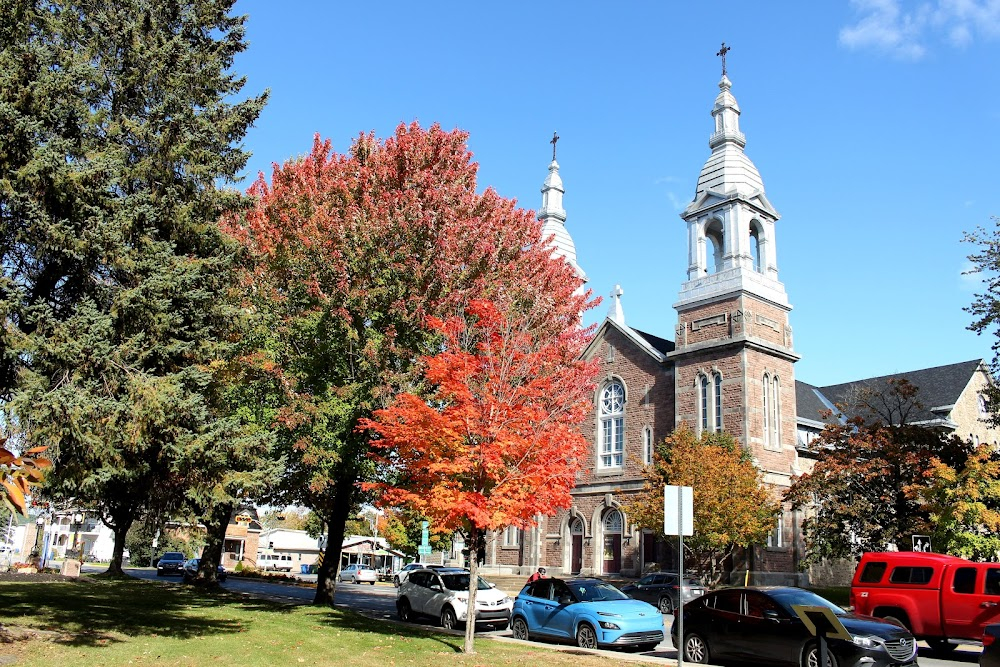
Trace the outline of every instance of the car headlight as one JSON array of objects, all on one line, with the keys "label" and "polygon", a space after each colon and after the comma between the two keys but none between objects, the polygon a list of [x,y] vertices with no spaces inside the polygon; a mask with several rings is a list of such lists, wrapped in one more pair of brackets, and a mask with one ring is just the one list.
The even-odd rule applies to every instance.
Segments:
[{"label": "car headlight", "polygon": [[620,630],[620,626],[612,622],[606,621],[599,621],[599,625],[604,629],[613,630]]},{"label": "car headlight", "polygon": [[510,605],[513,601],[511,597],[507,596],[505,596],[501,602],[502,606]]},{"label": "car headlight", "polygon": [[857,646],[867,649],[880,649],[884,648],[884,643],[880,638],[873,636],[866,636],[854,635],[852,638],[852,642]]}]

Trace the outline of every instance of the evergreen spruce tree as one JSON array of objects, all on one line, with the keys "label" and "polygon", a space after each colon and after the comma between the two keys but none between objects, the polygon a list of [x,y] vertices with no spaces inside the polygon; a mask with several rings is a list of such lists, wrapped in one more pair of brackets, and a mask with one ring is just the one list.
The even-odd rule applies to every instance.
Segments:
[{"label": "evergreen spruce tree", "polygon": [[0,245],[3,263],[0,303],[6,323],[0,349],[7,418],[33,444],[47,444],[56,464],[50,477],[50,494],[100,508],[117,537],[111,571],[120,571],[126,533],[138,515],[192,501],[208,515],[213,504],[229,500],[216,484],[233,456],[245,462],[261,441],[248,436],[232,406],[223,377],[234,336],[233,281],[234,248],[216,224],[221,216],[242,207],[243,196],[222,186],[235,180],[249,157],[239,144],[265,104],[266,94],[233,103],[246,81],[230,72],[234,56],[245,49],[243,17],[231,15],[234,0],[121,0],[111,4],[63,0],[0,0],[0,126],[13,128],[0,136]]}]

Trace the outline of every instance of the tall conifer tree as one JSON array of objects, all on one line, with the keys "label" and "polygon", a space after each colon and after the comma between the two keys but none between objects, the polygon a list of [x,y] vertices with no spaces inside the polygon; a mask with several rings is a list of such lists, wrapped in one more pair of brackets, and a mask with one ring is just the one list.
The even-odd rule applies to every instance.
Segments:
[{"label": "tall conifer tree", "polygon": [[[219,217],[242,206],[242,195],[219,186],[235,180],[249,157],[239,144],[265,103],[265,95],[233,103],[246,81],[230,72],[234,56],[245,49],[243,17],[231,15],[234,0],[123,0],[113,3],[61,0],[0,0],[0,125],[12,129],[0,136],[0,251],[3,261],[2,306],[5,319],[1,378],[10,423],[18,425],[29,442],[49,445],[55,460],[50,492],[98,506],[117,535],[112,570],[120,570],[125,534],[137,515],[150,507],[167,506],[190,494],[190,472],[211,462],[221,472],[216,449],[239,441],[237,419],[227,410],[217,371],[226,354],[233,313],[228,307],[234,249],[216,225]],[[205,484],[204,466],[195,478]]]}]

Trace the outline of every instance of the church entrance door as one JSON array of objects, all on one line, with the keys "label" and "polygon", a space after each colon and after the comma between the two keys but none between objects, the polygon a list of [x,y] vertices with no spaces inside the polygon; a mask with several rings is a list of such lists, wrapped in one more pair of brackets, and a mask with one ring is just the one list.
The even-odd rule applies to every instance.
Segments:
[{"label": "church entrance door", "polygon": [[603,525],[604,530],[603,551],[603,570],[605,574],[618,574],[621,569],[621,540],[623,525],[622,514],[617,510],[611,510],[605,515]]},{"label": "church entrance door", "polygon": [[571,574],[578,574],[582,571],[583,559],[583,523],[581,519],[575,518],[571,523],[571,559],[570,568]]}]

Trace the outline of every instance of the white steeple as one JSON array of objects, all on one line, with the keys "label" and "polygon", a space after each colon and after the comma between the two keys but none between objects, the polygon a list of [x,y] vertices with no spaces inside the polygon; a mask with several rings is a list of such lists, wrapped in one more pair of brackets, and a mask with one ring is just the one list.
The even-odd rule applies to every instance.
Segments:
[{"label": "white steeple", "polygon": [[621,302],[621,297],[624,293],[620,285],[616,284],[610,295],[611,299],[611,304],[608,311],[607,317],[622,326],[625,326],[625,318]]},{"label": "white steeple", "polygon": [[577,262],[575,245],[565,226],[566,216],[562,200],[564,192],[563,183],[559,173],[559,165],[556,159],[556,143],[559,138],[555,132],[550,143],[553,143],[553,157],[548,169],[548,174],[544,181],[542,189],[542,205],[538,212],[537,217],[542,223],[542,239],[552,237],[553,255],[563,257],[571,265],[582,282],[587,282],[588,278]]},{"label": "white steeple", "polygon": [[740,292],[749,292],[776,304],[789,307],[784,287],[778,280],[774,223],[780,217],[765,195],[763,182],[757,168],[745,153],[746,139],[739,127],[740,108],[731,91],[731,83],[724,70],[712,111],[714,130],[709,139],[710,154],[699,175],[694,199],[681,215],[688,227],[688,279],[682,286],[677,306]]}]

